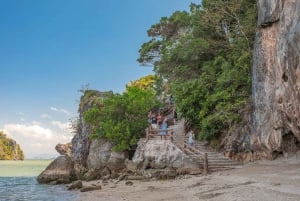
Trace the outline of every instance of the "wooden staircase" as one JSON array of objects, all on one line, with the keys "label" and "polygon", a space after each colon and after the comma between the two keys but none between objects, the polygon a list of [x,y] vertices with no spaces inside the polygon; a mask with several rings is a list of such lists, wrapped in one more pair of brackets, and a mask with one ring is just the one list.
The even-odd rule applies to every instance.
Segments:
[{"label": "wooden staircase", "polygon": [[215,171],[219,171],[231,169],[241,167],[242,165],[242,163],[230,159],[226,157],[222,154],[218,152],[210,150],[202,143],[198,141],[196,143],[196,149],[200,150],[202,152],[207,152],[208,166],[209,171],[213,172]]},{"label": "wooden staircase", "polygon": [[188,141],[187,136],[185,136],[184,129],[184,123],[185,122],[181,121],[176,124],[177,125],[171,126],[169,126],[173,128],[173,142],[188,155],[190,155],[194,158],[197,158],[197,155],[204,155],[204,153],[207,153],[208,168],[209,172],[219,171],[231,169],[241,167],[242,163],[230,159],[226,157],[222,154],[218,152],[211,150],[202,142],[196,140],[194,148],[199,151],[192,151],[187,144],[184,147],[184,143]]},{"label": "wooden staircase", "polygon": [[[203,165],[204,171],[209,172],[219,171],[231,169],[241,167],[242,163],[232,160],[226,157],[222,154],[218,152],[211,150],[202,142],[196,140],[195,147],[191,147],[186,144],[188,138],[185,134],[184,129],[184,121],[178,121],[177,124],[169,126],[166,140],[170,140],[178,147],[187,155],[194,160],[203,160]],[[146,130],[147,134],[147,140],[161,140],[161,138],[158,134],[159,130]]]}]

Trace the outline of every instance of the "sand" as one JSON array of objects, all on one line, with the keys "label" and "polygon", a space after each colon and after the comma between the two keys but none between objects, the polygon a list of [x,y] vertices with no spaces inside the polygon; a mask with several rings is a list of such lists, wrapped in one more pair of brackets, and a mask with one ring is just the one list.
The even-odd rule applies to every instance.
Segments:
[{"label": "sand", "polygon": [[85,185],[97,184],[102,186],[101,190],[86,192],[79,192],[79,201],[169,201],[230,201],[300,201],[300,158],[293,157],[288,159],[282,158],[272,161],[258,161],[247,164],[239,168],[220,172],[216,172],[205,175],[198,175],[194,176],[188,175],[182,176],[172,180],[154,180],[150,181],[132,180],[133,185],[126,185],[127,179],[118,183],[111,181],[105,184],[101,180],[97,181],[86,182]]}]

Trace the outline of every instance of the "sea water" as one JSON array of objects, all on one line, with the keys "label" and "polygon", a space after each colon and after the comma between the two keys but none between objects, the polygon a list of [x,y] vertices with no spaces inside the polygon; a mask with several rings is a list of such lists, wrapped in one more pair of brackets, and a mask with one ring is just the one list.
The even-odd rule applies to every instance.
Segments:
[{"label": "sea water", "polygon": [[72,201],[76,200],[77,196],[75,192],[71,192],[66,189],[65,185],[50,185],[40,184],[36,181],[36,177],[42,172],[51,161],[49,160],[26,160],[24,161],[0,161],[0,201]]}]

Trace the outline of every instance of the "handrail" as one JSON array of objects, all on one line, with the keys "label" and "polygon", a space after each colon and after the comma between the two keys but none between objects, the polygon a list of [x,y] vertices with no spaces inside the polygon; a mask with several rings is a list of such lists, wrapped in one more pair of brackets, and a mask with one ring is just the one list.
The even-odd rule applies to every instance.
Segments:
[{"label": "handrail", "polygon": [[208,160],[207,153],[205,152],[203,153],[199,150],[194,147],[191,146],[186,144],[186,143],[178,145],[183,149],[184,152],[187,152],[191,154],[197,154],[202,160],[203,158],[203,164],[204,174],[207,174],[208,172]]},{"label": "handrail", "polygon": [[[151,137],[160,136],[170,137],[171,142],[173,142],[174,138],[173,137],[174,132],[172,128],[162,129],[154,129],[150,127],[151,128],[147,128],[146,130],[146,134],[147,142]],[[160,132],[166,132],[166,135],[161,135]]]}]

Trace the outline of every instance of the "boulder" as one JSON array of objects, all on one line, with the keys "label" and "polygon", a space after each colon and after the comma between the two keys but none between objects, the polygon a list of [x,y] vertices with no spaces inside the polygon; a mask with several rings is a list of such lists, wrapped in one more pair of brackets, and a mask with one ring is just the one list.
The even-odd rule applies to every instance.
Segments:
[{"label": "boulder", "polygon": [[61,155],[64,155],[71,156],[71,154],[72,144],[70,143],[64,144],[60,144],[60,143],[56,145],[55,148],[57,152]]},{"label": "boulder", "polygon": [[77,180],[73,182],[72,182],[70,186],[69,185],[68,190],[71,190],[78,189],[82,188],[83,185],[81,180]]},{"label": "boulder", "polygon": [[87,160],[87,171],[84,176],[84,179],[89,180],[98,179],[102,177],[106,177],[112,174],[116,175],[113,177],[118,177],[118,174],[123,171],[122,170],[126,168],[125,162],[128,157],[128,156],[127,152],[116,152],[112,151],[112,144],[106,140],[102,139],[96,139],[91,142],[91,143]]},{"label": "boulder", "polygon": [[126,167],[125,162],[128,158],[129,156],[127,152],[116,152],[112,151],[109,159],[107,163],[107,167],[112,171],[118,173],[125,169]]},{"label": "boulder", "polygon": [[46,169],[37,177],[37,181],[40,183],[57,183],[55,184],[69,183],[76,179],[74,172],[73,163],[70,157],[65,155],[64,156],[60,156],[50,163]]},{"label": "boulder", "polygon": [[151,140],[147,142],[143,139],[141,139],[138,144],[138,146],[133,158],[132,161],[140,172],[146,177],[168,178],[175,177],[178,170],[186,169],[189,170],[196,170],[202,167],[203,162],[201,159],[197,160],[192,159],[181,151],[178,147],[171,142],[167,140]]}]

